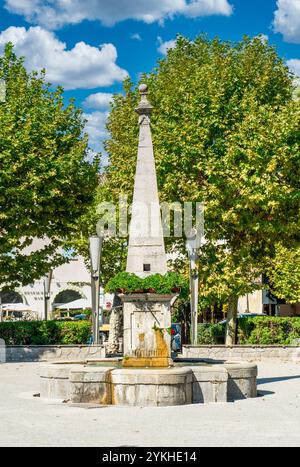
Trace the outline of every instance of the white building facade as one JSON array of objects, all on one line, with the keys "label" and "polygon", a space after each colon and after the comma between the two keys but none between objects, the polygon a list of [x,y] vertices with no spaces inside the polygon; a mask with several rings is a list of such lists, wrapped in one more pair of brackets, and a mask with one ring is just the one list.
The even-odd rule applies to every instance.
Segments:
[{"label": "white building facade", "polygon": [[[50,303],[49,307],[50,313],[57,306],[63,304],[68,303],[81,298],[86,299],[90,308],[91,304],[91,295],[90,274],[86,266],[82,257],[78,256],[67,263],[53,270],[50,292]],[[29,309],[37,314],[38,318],[44,318],[44,282],[43,278],[39,280],[36,280],[33,284],[15,289],[16,293],[21,296],[23,304],[28,305]]]}]

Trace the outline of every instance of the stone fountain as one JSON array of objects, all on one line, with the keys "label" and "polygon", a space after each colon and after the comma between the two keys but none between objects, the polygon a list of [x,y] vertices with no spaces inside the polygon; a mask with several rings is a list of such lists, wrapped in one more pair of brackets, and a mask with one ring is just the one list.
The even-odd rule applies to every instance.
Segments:
[{"label": "stone fountain", "polygon": [[[41,365],[41,397],[55,399],[69,400],[74,403],[87,403],[111,405],[148,406],[163,406],[223,402],[257,396],[257,366],[251,363],[239,362],[197,362],[189,360],[175,365],[171,358],[171,339],[169,330],[171,326],[171,306],[177,295],[160,295],[153,293],[122,294],[124,321],[124,357],[122,362],[109,359],[101,361],[71,362],[60,362]],[[127,263],[127,271],[143,278],[158,273],[164,275],[167,271],[167,264],[161,220],[155,163],[150,124],[150,117],[153,109],[147,98],[147,85],[140,86],[141,100],[136,110],[139,116],[139,141]]]},{"label": "stone fountain", "polygon": [[[131,219],[127,263],[127,272],[132,273],[142,278],[155,274],[167,274],[167,263],[161,219],[157,180],[150,122],[150,116],[153,109],[147,98],[147,85],[141,85],[139,89],[141,94],[141,100],[136,110],[139,116],[139,141]],[[124,367],[158,367],[163,368],[168,367],[172,364],[171,357],[171,350],[170,335],[167,331],[171,326],[171,304],[175,296],[151,294],[122,295],[124,319]]]}]

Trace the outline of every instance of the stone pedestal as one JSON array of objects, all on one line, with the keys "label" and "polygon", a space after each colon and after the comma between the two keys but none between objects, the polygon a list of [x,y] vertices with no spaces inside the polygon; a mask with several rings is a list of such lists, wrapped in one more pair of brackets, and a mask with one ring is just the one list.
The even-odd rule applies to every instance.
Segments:
[{"label": "stone pedestal", "polygon": [[236,400],[252,398],[257,398],[257,382],[258,370],[257,366],[251,363],[240,362],[225,362],[224,365],[228,373],[228,390],[227,394],[228,400]]},{"label": "stone pedestal", "polygon": [[142,407],[155,406],[161,407],[166,406],[188,405],[192,403],[192,386],[193,372],[188,368],[180,368],[154,369],[125,369],[113,371],[111,377],[112,383],[113,405],[128,406],[138,406]]},{"label": "stone pedestal", "polygon": [[146,294],[134,294],[130,295],[122,295],[124,319],[124,356],[123,367],[159,367],[163,368],[172,365],[171,354],[171,303],[174,296],[170,295]]},{"label": "stone pedestal", "polygon": [[112,405],[112,395],[111,374],[115,367],[99,368],[85,367],[78,371],[71,371],[69,376],[70,386],[69,390],[70,394],[70,400],[74,403],[91,403],[103,405]]},{"label": "stone pedestal", "polygon": [[42,364],[40,368],[40,392],[41,398],[49,399],[66,400],[70,399],[70,385],[69,380],[70,372],[77,369],[82,368],[82,365],[70,364],[58,364],[53,363],[51,364]]},{"label": "stone pedestal", "polygon": [[221,365],[202,365],[191,367],[193,374],[193,403],[197,404],[200,403],[222,403],[227,402],[228,371]]}]

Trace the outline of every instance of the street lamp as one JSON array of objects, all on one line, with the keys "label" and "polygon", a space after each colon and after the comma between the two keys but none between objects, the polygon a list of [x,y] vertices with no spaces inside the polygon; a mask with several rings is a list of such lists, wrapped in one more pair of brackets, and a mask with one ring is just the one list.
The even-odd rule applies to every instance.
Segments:
[{"label": "street lamp", "polygon": [[186,248],[188,253],[189,260],[190,282],[190,290],[191,324],[191,337],[192,345],[197,345],[198,341],[198,308],[199,286],[199,277],[197,264],[198,256],[198,234],[196,229],[192,229],[192,230],[187,238],[186,244]]},{"label": "street lamp", "polygon": [[49,310],[49,303],[51,294],[50,293],[52,277],[52,270],[50,270],[44,279],[44,320],[46,321],[48,320]]},{"label": "street lamp", "polygon": [[1,289],[0,292],[0,322],[4,321],[3,320],[3,305],[2,300]]},{"label": "street lamp", "polygon": [[[100,266],[102,247],[103,241],[103,237],[95,236],[91,236],[89,239],[90,254],[91,270],[91,284],[92,306],[92,323],[93,343],[98,346],[99,342],[99,326],[100,328],[99,319],[99,310],[100,288],[100,283],[99,279],[100,275]],[[101,316],[101,325],[102,323],[102,314]]]}]

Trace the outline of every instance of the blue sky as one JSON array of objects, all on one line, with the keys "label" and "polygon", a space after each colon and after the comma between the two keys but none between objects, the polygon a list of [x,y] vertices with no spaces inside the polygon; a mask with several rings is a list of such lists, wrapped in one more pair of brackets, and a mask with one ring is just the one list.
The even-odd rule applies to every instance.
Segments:
[{"label": "blue sky", "polygon": [[137,82],[140,73],[150,71],[173,43],[177,33],[193,38],[201,32],[205,32],[211,37],[218,36],[222,39],[236,41],[241,39],[244,34],[254,36],[261,34],[267,36],[270,43],[276,45],[281,56],[285,58],[291,69],[300,75],[300,0],[84,0],[0,0],[0,53],[8,39],[14,43],[17,54],[27,56],[26,65],[28,69],[47,68],[49,82],[64,85],[66,97],[75,97],[78,106],[82,106],[88,120],[87,129],[90,136],[90,145],[95,150],[101,150],[101,141],[105,136],[105,122],[111,93],[120,92],[122,79],[128,74]]}]

